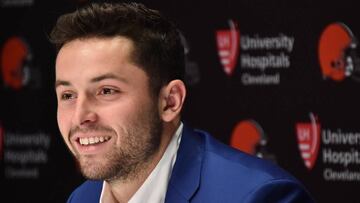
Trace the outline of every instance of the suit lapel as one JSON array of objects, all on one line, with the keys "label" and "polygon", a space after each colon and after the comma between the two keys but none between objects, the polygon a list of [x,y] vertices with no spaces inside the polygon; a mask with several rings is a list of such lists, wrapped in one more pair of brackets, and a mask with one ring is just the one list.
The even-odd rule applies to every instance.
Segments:
[{"label": "suit lapel", "polygon": [[181,141],[178,151],[176,160],[169,183],[168,190],[166,196],[165,202],[188,202],[197,190],[199,186],[201,171],[202,162],[204,150],[202,138],[190,128],[184,125]]}]

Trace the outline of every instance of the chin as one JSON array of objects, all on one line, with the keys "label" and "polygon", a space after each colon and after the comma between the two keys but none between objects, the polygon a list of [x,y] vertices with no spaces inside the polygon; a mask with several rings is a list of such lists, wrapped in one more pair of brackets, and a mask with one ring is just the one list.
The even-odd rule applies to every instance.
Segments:
[{"label": "chin", "polygon": [[95,161],[91,161],[85,158],[81,158],[79,161],[79,163],[81,170],[82,175],[86,178],[92,180],[101,180],[106,179],[110,176],[111,176],[108,169],[105,167],[109,164],[101,163],[99,163]]}]

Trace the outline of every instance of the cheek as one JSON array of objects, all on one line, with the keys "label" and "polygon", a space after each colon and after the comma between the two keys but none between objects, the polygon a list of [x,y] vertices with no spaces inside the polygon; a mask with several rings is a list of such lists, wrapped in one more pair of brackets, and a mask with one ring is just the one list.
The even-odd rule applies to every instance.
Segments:
[{"label": "cheek", "polygon": [[[107,107],[102,109],[97,112],[100,119],[100,123],[111,127],[118,133],[118,135],[123,135],[124,133],[128,133],[134,122],[138,122],[136,118],[138,117],[139,112],[139,108],[138,106],[128,105],[110,105]],[[120,140],[122,136],[119,137]]]},{"label": "cheek", "polygon": [[129,119],[132,119],[132,114],[130,108],[124,108],[120,106],[112,105],[110,109],[110,104],[109,106],[98,111],[97,113],[100,119],[100,122],[107,125],[114,126],[119,126],[126,125]]},{"label": "cheek", "polygon": [[70,129],[71,119],[70,115],[72,115],[68,112],[67,112],[63,109],[58,108],[57,113],[57,120],[59,129],[63,137],[67,136],[69,129]]},{"label": "cheek", "polygon": [[71,126],[71,116],[70,112],[67,112],[58,108],[57,113],[57,120],[59,129],[63,139],[66,144],[70,150],[74,154],[76,154],[74,149],[72,145],[69,140],[69,137],[68,137]]}]

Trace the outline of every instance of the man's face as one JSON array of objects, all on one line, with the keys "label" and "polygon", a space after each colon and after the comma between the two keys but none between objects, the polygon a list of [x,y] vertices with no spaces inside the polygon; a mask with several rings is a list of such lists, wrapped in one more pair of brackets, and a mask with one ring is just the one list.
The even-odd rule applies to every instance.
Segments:
[{"label": "man's face", "polygon": [[58,103],[58,111],[57,118],[60,131],[66,143],[79,162],[82,171],[85,177],[92,179],[102,179],[109,180],[117,178],[127,179],[131,175],[135,175],[159,148],[160,139],[162,131],[162,123],[159,116],[158,103],[150,96],[148,78],[144,71],[131,61],[130,56],[133,46],[131,41],[122,37],[114,38],[94,38],[74,40],[64,45],[58,54],[56,62],[56,91]]}]

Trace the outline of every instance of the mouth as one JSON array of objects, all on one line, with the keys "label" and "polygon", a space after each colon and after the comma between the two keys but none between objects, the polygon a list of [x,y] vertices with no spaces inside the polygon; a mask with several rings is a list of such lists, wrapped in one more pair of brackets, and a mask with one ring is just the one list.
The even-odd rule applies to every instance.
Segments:
[{"label": "mouth", "polygon": [[111,145],[110,140],[112,140],[112,137],[110,136],[90,136],[84,137],[80,136],[82,137],[78,137],[74,140],[76,144],[75,143],[75,148],[76,148],[79,154],[88,155],[93,154],[102,154],[109,150]]},{"label": "mouth", "polygon": [[95,145],[106,142],[109,140],[110,140],[110,136],[96,136],[94,137],[85,137],[79,138],[77,139],[78,143],[82,146]]}]

